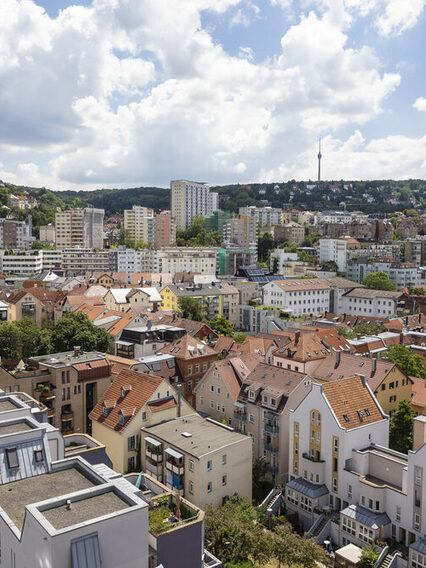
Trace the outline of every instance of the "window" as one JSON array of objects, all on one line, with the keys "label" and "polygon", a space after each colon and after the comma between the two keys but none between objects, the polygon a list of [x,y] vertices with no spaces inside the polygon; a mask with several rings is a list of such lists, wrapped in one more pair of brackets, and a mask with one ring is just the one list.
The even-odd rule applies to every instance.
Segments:
[{"label": "window", "polygon": [[192,369],[193,371],[192,365],[189,365],[187,370],[188,372],[187,371],[188,376],[192,375]]},{"label": "window", "polygon": [[415,467],[415,485],[420,486],[422,485],[422,468],[418,467]]},{"label": "window", "polygon": [[333,449],[334,453],[338,453],[339,447],[338,448],[339,444],[339,443],[338,439],[334,438],[333,441]]},{"label": "window", "polygon": [[253,390],[249,390],[248,395],[248,396],[250,399],[254,399],[255,397],[255,392]]},{"label": "window", "polygon": [[190,459],[189,464],[189,469],[192,473],[194,470],[194,460]]},{"label": "window", "polygon": [[208,460],[207,463],[207,471],[211,471],[212,469],[212,464],[211,460]]},{"label": "window", "polygon": [[420,530],[421,523],[420,522],[420,514],[416,513],[414,515],[414,529],[418,531]]},{"label": "window", "polygon": [[401,508],[402,507],[398,506],[396,508],[396,521],[398,521],[398,523],[401,519]]},{"label": "window", "polygon": [[348,498],[352,498],[352,485],[348,485]]},{"label": "window", "polygon": [[254,423],[254,415],[250,414],[249,415],[249,421],[250,423]]},{"label": "window", "polygon": [[199,373],[200,371],[200,366],[201,365],[197,364],[195,366],[195,373]]},{"label": "window", "polygon": [[294,435],[297,439],[299,436],[299,425],[300,424],[296,423],[294,425]]},{"label": "window", "polygon": [[5,452],[6,454],[7,464],[9,469],[15,468],[19,468],[19,462],[17,453],[17,449],[18,448],[15,447],[11,448],[6,448]]},{"label": "window", "polygon": [[214,406],[214,402],[212,399],[210,402],[210,408],[212,408],[213,410]]},{"label": "window", "polygon": [[207,487],[207,492],[210,493],[212,492],[212,482],[208,482]]},{"label": "window", "polygon": [[35,463],[42,463],[43,461],[43,452],[40,448],[40,450],[35,450],[34,453],[34,459]]},{"label": "window", "polygon": [[204,404],[204,400],[203,397],[200,397],[200,405],[203,405]]},{"label": "window", "polygon": [[194,490],[194,486],[192,481],[189,481],[189,493],[192,494],[193,494]]},{"label": "window", "polygon": [[332,484],[333,488],[333,491],[336,492],[337,492],[337,478],[333,478]]},{"label": "window", "polygon": [[61,391],[61,400],[64,401],[66,400],[66,390],[63,388]]},{"label": "window", "polygon": [[187,384],[187,388],[188,392],[192,392],[192,381],[188,381]]},{"label": "window", "polygon": [[131,471],[135,471],[136,467],[136,456],[130,456],[132,457],[128,458],[128,470]]},{"label": "window", "polygon": [[222,486],[226,486],[227,484],[227,475],[223,475],[222,478]]},{"label": "window", "polygon": [[368,505],[369,509],[373,509],[373,500],[371,499],[369,499],[369,503]]},{"label": "window", "polygon": [[144,410],[144,412],[142,412],[142,421],[146,421],[147,419],[147,414]]},{"label": "window", "polygon": [[133,435],[128,438],[128,451],[133,451],[137,449],[137,439],[136,435]]},{"label": "window", "polygon": [[65,384],[65,371],[62,371],[61,374],[61,380],[62,384]]},{"label": "window", "polygon": [[227,457],[225,453],[223,456],[222,454],[222,465],[226,465],[227,461]]}]

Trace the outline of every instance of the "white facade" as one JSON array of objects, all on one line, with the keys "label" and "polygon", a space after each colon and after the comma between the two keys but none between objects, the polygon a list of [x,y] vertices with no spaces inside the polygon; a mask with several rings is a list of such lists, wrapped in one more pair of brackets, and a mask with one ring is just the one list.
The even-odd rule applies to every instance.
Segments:
[{"label": "white facade", "polygon": [[42,258],[42,264],[43,270],[54,270],[55,268],[62,267],[62,250],[40,250],[39,253]]},{"label": "white facade", "polygon": [[274,267],[274,260],[276,259],[278,263],[277,269],[276,273],[283,274],[283,265],[288,262],[298,262],[298,253],[290,253],[286,252],[282,249],[278,248],[271,252],[270,259],[270,270],[272,271]]},{"label": "white facade", "polygon": [[163,273],[171,273],[173,277],[176,272],[198,272],[202,274],[215,274],[217,271],[217,248],[185,247],[170,247],[156,250],[155,255],[153,271]]},{"label": "white facade", "polygon": [[385,273],[391,282],[395,284],[398,290],[407,287],[414,287],[426,285],[426,273],[424,268],[410,266],[398,265],[394,263],[386,262],[358,262],[354,261],[347,264],[347,275],[349,279],[358,282],[362,282],[363,278],[374,272],[381,271]]},{"label": "white facade", "polygon": [[396,312],[399,294],[395,292],[390,292],[378,290],[369,290],[362,288],[357,288],[341,296],[338,301],[338,314],[344,314],[354,316],[369,316],[383,318],[392,318]]},{"label": "white facade", "polygon": [[211,192],[207,184],[185,180],[175,180],[171,182],[171,215],[175,218],[177,229],[185,229],[189,227],[195,217],[209,215],[218,209],[218,194]]},{"label": "white facade", "polygon": [[114,253],[107,250],[98,250],[87,248],[76,248],[64,249],[62,252],[62,269],[69,274],[73,274],[81,272],[96,271],[107,271],[116,269],[116,257]]},{"label": "white facade", "polygon": [[263,304],[268,307],[277,308],[287,311],[292,315],[296,316],[308,314],[317,314],[329,311],[330,297],[330,286],[325,282],[320,279],[311,280],[307,279],[295,280],[271,281],[263,287]]},{"label": "white facade", "polygon": [[339,272],[346,272],[347,258],[347,244],[346,240],[342,239],[319,239],[319,258],[320,262],[336,262]]},{"label": "white facade", "polygon": [[247,206],[245,207],[239,207],[239,214],[255,218],[256,222],[261,226],[282,224],[282,210],[278,208],[266,207]]},{"label": "white facade", "polygon": [[4,250],[0,250],[1,270],[4,274],[30,276],[39,272],[43,269],[42,255],[37,251],[16,252],[11,255],[6,255]]}]

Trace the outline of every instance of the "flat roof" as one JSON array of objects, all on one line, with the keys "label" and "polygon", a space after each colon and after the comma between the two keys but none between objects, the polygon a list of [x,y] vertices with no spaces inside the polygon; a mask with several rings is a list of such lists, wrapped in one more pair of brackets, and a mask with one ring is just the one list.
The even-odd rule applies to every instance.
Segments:
[{"label": "flat roof", "polygon": [[76,356],[73,351],[58,353],[34,357],[29,359],[47,367],[60,368],[90,361],[101,359],[105,359],[105,354],[98,352],[86,352],[82,351]]},{"label": "flat roof", "polygon": [[142,430],[151,436],[163,440],[165,444],[169,444],[182,451],[197,457],[199,457],[227,446],[248,439],[248,437],[224,426],[210,421],[197,414],[193,414],[152,426],[148,426]]},{"label": "flat roof", "polygon": [[66,504],[41,511],[43,515],[57,531],[73,525],[78,524],[100,517],[111,514],[130,507],[129,503],[120,497],[111,489],[106,492],[79,500],[73,500],[69,509]]},{"label": "flat roof", "polygon": [[93,487],[96,484],[90,480],[74,466],[67,469],[55,472],[40,475],[0,485],[0,506],[6,513],[20,530],[22,530],[25,514],[25,506],[30,504]]},{"label": "flat roof", "polygon": [[19,432],[26,431],[34,429],[33,425],[22,419],[21,421],[13,423],[7,424],[9,423],[0,423],[0,437],[7,434],[11,434]]},{"label": "flat roof", "polygon": [[2,412],[10,410],[15,410],[20,407],[15,404],[9,400],[1,400],[0,403],[0,412]]}]

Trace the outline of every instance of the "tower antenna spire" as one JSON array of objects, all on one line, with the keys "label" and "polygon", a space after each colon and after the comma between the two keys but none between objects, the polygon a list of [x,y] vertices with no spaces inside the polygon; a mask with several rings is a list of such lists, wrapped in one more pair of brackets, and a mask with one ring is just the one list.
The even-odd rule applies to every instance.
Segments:
[{"label": "tower antenna spire", "polygon": [[321,137],[319,137],[319,143],[318,162],[318,183],[322,182],[321,181],[321,160],[322,156],[321,151]]}]

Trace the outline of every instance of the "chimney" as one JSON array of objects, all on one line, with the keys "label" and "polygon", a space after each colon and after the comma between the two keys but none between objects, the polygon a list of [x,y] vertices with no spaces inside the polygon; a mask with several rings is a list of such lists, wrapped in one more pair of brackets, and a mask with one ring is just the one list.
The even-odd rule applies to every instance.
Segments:
[{"label": "chimney", "polygon": [[295,334],[295,345],[297,345],[300,339],[300,331],[297,331]]},{"label": "chimney", "polygon": [[372,363],[371,376],[375,376],[374,375],[377,369],[377,360],[374,356],[372,359]]},{"label": "chimney", "polygon": [[74,346],[74,356],[76,357],[80,356],[81,351],[81,347],[79,346]]},{"label": "chimney", "polygon": [[68,499],[66,501],[66,508],[67,510],[71,510],[71,501],[72,500]]},{"label": "chimney", "polygon": [[177,416],[178,418],[181,417],[181,389],[182,385],[179,383],[176,385],[178,398],[177,409]]},{"label": "chimney", "polygon": [[402,332],[399,335],[399,343],[402,344],[404,343],[404,336]]},{"label": "chimney", "polygon": [[341,359],[341,353],[340,351],[336,351],[335,356],[336,354],[335,361],[335,368],[336,368],[340,365]]}]

